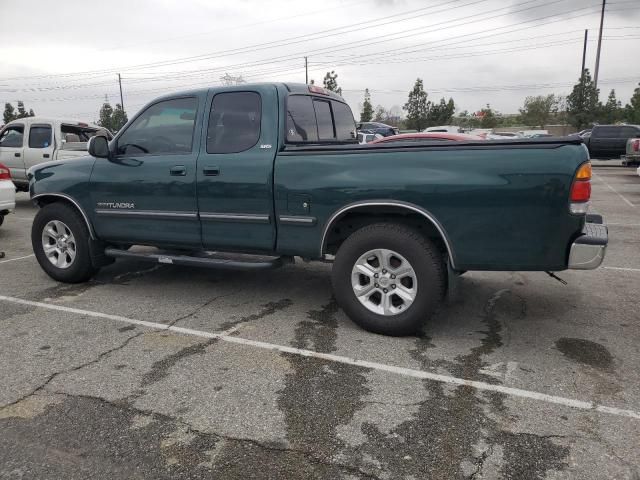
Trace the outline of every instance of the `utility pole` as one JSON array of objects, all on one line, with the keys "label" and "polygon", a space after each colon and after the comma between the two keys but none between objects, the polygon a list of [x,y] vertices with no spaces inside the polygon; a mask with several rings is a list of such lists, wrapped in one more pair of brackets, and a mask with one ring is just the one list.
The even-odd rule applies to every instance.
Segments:
[{"label": "utility pole", "polygon": [[584,42],[582,60],[582,64],[580,78],[581,80],[584,74],[585,68],[586,55],[588,38],[588,29],[585,29],[584,36]]},{"label": "utility pole", "polygon": [[308,63],[307,56],[304,57],[305,63],[305,84],[308,84]]},{"label": "utility pole", "polygon": [[599,70],[601,47],[604,15],[605,13],[606,0],[602,0],[602,6],[600,24],[598,41],[596,59],[594,79],[594,85],[597,90]]},{"label": "utility pole", "polygon": [[124,111],[124,106],[122,89],[121,76],[118,72],[118,77],[120,93],[121,104],[120,104],[123,111]]}]

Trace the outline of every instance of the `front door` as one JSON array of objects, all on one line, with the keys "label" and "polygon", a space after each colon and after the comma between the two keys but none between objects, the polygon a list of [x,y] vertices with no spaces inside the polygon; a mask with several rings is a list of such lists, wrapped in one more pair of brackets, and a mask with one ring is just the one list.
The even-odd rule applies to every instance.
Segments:
[{"label": "front door", "polygon": [[232,88],[221,92],[211,89],[207,102],[208,109],[197,172],[199,212],[202,226],[202,242],[205,248],[211,250],[236,250],[268,252],[275,248],[275,220],[273,214],[273,164],[277,148],[278,111],[277,92],[274,86]]},{"label": "front door", "polygon": [[96,233],[100,238],[124,243],[145,244],[172,247],[189,247],[198,248],[200,244],[200,227],[197,214],[196,181],[196,164],[200,134],[200,121],[205,94],[161,100],[149,106],[133,120],[111,143],[112,159],[97,159],[92,173],[90,189],[93,203]]},{"label": "front door", "polygon": [[26,142],[26,148],[24,150],[24,164],[27,169],[33,166],[53,160],[54,145],[52,124],[43,123],[35,123],[30,125]]},{"label": "front door", "polygon": [[24,156],[23,158],[24,124],[12,124],[4,129],[0,135],[0,163],[9,168],[13,179],[18,182],[23,183],[27,181],[25,173]]}]

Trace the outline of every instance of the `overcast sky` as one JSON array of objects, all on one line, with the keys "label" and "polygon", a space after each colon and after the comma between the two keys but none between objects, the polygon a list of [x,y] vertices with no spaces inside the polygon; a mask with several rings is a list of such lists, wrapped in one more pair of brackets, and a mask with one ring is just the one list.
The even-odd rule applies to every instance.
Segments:
[{"label": "overcast sky", "polygon": [[[552,93],[567,94],[579,77],[584,29],[589,28],[587,67],[594,69],[601,0],[354,0],[292,1],[278,0],[109,0],[104,2],[32,0],[16,2],[0,1],[0,103],[22,101],[37,114],[95,120],[106,94],[112,104],[119,102],[117,71],[122,74],[125,106],[130,116],[153,97],[182,89],[220,85],[224,73],[251,81],[305,82],[304,55],[309,59],[309,77],[321,84],[325,71],[335,69],[344,96],[357,115],[365,87],[370,89],[373,103],[389,108],[403,105],[416,77],[423,78],[430,100],[453,96],[459,110],[477,111],[487,103],[504,113],[516,113],[525,96]],[[608,0],[605,18],[599,84],[603,101],[613,87],[625,104],[640,80],[640,0]]]}]

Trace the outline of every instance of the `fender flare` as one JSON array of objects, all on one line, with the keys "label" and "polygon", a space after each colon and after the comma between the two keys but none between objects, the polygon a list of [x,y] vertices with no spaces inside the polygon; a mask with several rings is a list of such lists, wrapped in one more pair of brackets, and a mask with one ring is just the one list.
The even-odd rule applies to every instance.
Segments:
[{"label": "fender flare", "polygon": [[326,247],[327,237],[332,225],[344,215],[351,210],[363,207],[382,207],[386,206],[397,207],[412,211],[421,215],[425,218],[434,226],[441,236],[446,247],[451,268],[455,269],[455,263],[454,252],[449,238],[444,228],[434,215],[425,209],[414,204],[402,201],[386,200],[371,200],[369,201],[360,201],[349,204],[338,209],[328,219],[323,229],[320,250],[320,257],[322,257]]},{"label": "fender flare", "polygon": [[85,222],[92,240],[96,240],[95,234],[92,226],[87,215],[80,205],[75,199],[70,196],[66,194],[58,193],[42,193],[32,197],[32,201],[38,204],[38,199],[43,199],[49,197],[53,197],[62,198],[69,202],[79,211],[83,218]]}]

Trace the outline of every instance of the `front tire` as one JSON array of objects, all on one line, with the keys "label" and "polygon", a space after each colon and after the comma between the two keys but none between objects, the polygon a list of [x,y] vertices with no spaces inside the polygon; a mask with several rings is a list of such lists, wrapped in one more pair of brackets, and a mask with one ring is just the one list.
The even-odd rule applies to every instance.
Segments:
[{"label": "front tire", "polygon": [[379,223],[367,226],[350,235],[340,247],[336,255],[332,272],[332,283],[335,298],[344,311],[356,324],[371,332],[395,336],[402,336],[417,333],[434,312],[443,298],[446,283],[443,256],[432,242],[417,231],[404,225],[388,223]]},{"label": "front tire", "polygon": [[62,203],[53,203],[45,206],[39,210],[34,219],[31,234],[32,246],[36,257],[42,269],[54,280],[67,283],[79,283],[87,281],[97,272],[91,261],[89,245],[90,237],[86,224],[76,210]]}]

